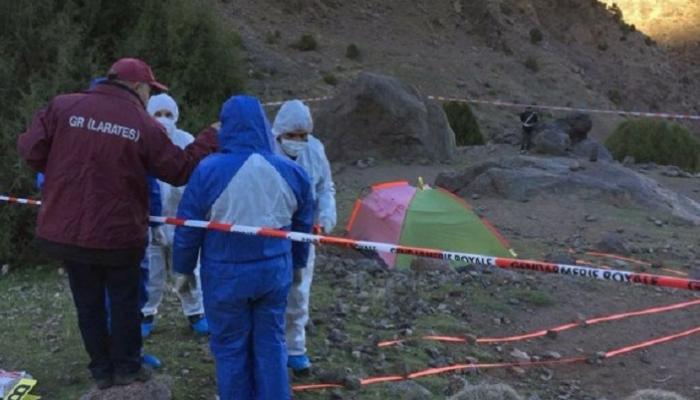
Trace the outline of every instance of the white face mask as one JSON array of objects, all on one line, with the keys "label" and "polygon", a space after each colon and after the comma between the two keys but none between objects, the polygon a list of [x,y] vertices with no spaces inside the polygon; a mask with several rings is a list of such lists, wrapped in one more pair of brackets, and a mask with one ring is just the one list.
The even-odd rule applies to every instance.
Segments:
[{"label": "white face mask", "polygon": [[282,149],[285,153],[291,157],[295,158],[299,156],[303,152],[307,146],[308,142],[304,141],[298,141],[294,140],[282,139],[280,144]]},{"label": "white face mask", "polygon": [[168,135],[169,136],[173,136],[172,135],[176,128],[175,122],[173,119],[165,117],[156,117],[155,119],[162,125],[164,126]]}]

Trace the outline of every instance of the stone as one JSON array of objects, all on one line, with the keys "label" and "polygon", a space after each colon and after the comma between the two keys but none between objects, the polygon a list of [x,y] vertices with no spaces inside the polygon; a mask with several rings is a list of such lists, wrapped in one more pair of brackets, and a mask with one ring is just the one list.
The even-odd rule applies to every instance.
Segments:
[{"label": "stone", "polygon": [[636,161],[634,157],[627,155],[629,156],[625,156],[622,162],[622,164],[626,167],[630,167],[634,165]]},{"label": "stone", "polygon": [[647,389],[638,391],[623,400],[687,400],[686,398],[675,393],[662,390],[651,389]]},{"label": "stone", "polygon": [[662,186],[650,177],[645,176],[616,163],[593,163],[574,174],[570,171],[571,159],[563,157],[538,157],[520,155],[491,159],[468,166],[459,171],[449,171],[439,174],[434,184],[462,196],[467,196],[472,193],[479,193],[484,196],[497,197],[515,201],[525,201],[537,196],[551,195],[560,198],[567,195],[584,196],[590,201],[599,201],[618,207],[633,207],[672,215],[685,222],[700,225],[700,203],[683,195]]},{"label": "stone", "polygon": [[603,234],[600,240],[596,245],[596,249],[602,252],[615,254],[620,255],[627,255],[631,253],[631,247],[629,243],[625,240],[623,236],[616,232],[608,232]]},{"label": "stone", "polygon": [[105,390],[100,390],[94,387],[79,399],[81,400],[169,400],[173,399],[170,387],[172,383],[169,378],[160,376],[143,383],[138,382],[127,386],[114,386]]},{"label": "stone", "polygon": [[565,127],[555,121],[554,123],[545,124],[540,128],[534,132],[533,143],[533,151],[537,153],[558,156],[563,156],[567,155],[571,147],[571,141]]},{"label": "stone", "polygon": [[477,385],[466,385],[462,391],[453,396],[448,398],[448,400],[522,400],[523,398],[510,386],[503,384],[481,384]]},{"label": "stone", "polygon": [[392,77],[373,73],[363,72],[354,80],[342,86],[331,100],[322,103],[315,117],[315,130],[326,146],[327,154],[332,161],[353,161],[369,157],[385,159],[391,159],[399,154],[403,157],[414,159],[428,158],[434,161],[445,161],[453,158],[456,150],[454,133],[450,127],[441,105],[420,95],[415,88]]},{"label": "stone", "polygon": [[398,382],[389,384],[388,392],[392,394],[391,398],[411,400],[426,400],[433,399],[434,395],[427,389],[418,383],[412,380]]},{"label": "stone", "polygon": [[593,162],[598,161],[613,162],[613,156],[605,146],[597,141],[592,139],[584,139],[584,140],[573,145],[571,152],[576,156],[587,159]]},{"label": "stone", "polygon": [[588,137],[588,133],[591,131],[593,124],[592,120],[589,114],[588,114],[578,112],[569,114],[563,118],[556,120],[567,127],[567,132],[573,144],[586,140]]},{"label": "stone", "polygon": [[525,352],[518,349],[513,349],[515,350],[511,351],[510,356],[514,358],[516,361],[523,362],[527,362],[531,361],[531,357]]}]

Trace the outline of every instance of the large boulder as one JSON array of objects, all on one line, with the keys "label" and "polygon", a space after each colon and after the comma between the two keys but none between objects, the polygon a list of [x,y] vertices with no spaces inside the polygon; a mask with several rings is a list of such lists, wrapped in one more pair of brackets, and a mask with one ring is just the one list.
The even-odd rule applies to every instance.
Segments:
[{"label": "large boulder", "polygon": [[575,194],[578,198],[596,201],[603,201],[616,206],[640,207],[657,212],[669,213],[682,220],[700,225],[700,203],[661,186],[655,180],[615,163],[594,163],[562,157],[548,157],[518,156],[488,160],[466,168],[460,171],[451,171],[440,174],[435,181],[437,185],[464,196],[468,196],[474,193],[496,196],[517,201],[526,201],[537,196],[552,194],[558,196]]},{"label": "large boulder", "polygon": [[535,131],[533,139],[533,151],[537,153],[558,156],[564,156],[568,154],[571,148],[571,141],[567,131],[568,125],[555,120],[554,122],[545,124]]},{"label": "large boulder", "polygon": [[562,125],[567,127],[566,129],[572,143],[575,144],[588,138],[588,134],[591,130],[593,125],[590,115],[583,113],[577,112],[569,114],[558,120]]},{"label": "large boulder", "polygon": [[586,158],[592,161],[604,161],[609,162],[613,161],[613,156],[605,146],[593,139],[588,138],[574,144],[572,149],[572,153],[577,156],[582,158]]},{"label": "large boulder", "polygon": [[370,157],[379,158],[429,158],[435,161],[444,161],[453,158],[456,146],[454,134],[439,103],[423,98],[415,88],[401,82],[395,78],[373,73],[361,73],[358,78],[340,89],[333,99],[323,103],[316,115],[314,130],[325,143],[328,156],[332,161],[354,161]]}]

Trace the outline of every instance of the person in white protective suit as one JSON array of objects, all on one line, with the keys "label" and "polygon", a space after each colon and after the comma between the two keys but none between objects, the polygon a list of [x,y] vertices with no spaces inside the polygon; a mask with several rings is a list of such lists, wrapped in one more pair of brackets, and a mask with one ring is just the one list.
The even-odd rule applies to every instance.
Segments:
[{"label": "person in white protective suit", "polygon": [[[335,192],[330,166],[322,143],[312,135],[313,123],[309,108],[300,100],[292,100],[284,103],[277,114],[271,131],[275,137],[278,152],[296,161],[309,175],[316,207],[315,224],[322,233],[330,234],[337,223]],[[315,248],[311,244],[307,265],[304,269],[301,282],[292,284],[288,297],[286,316],[286,338],[288,353],[288,366],[297,374],[307,374],[312,364],[307,355],[305,327],[309,319],[309,306],[310,290],[313,277],[315,257]]]},{"label": "person in white protective suit", "polygon": [[[146,252],[146,256],[149,269],[149,278],[147,286],[148,299],[141,311],[143,315],[141,330],[144,338],[149,336],[154,327],[156,315],[166,287],[168,272],[172,267],[172,249],[175,227],[171,225],[162,225],[154,228]],[[148,113],[161,123],[166,129],[168,136],[174,144],[183,149],[195,140],[190,133],[177,128],[176,124],[179,118],[179,109],[174,99],[166,94],[159,94],[150,98],[147,108]],[[186,293],[177,293],[184,314],[188,319],[190,326],[194,332],[200,335],[205,335],[209,333],[208,323],[204,316],[204,312],[199,272],[197,267],[195,274],[198,284]],[[162,203],[162,215],[172,217],[176,216],[177,209],[185,187],[174,187],[159,180]]]}]

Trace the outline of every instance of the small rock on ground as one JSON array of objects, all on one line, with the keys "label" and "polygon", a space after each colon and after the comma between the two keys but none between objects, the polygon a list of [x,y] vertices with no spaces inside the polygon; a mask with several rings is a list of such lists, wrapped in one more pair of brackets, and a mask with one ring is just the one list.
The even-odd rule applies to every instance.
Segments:
[{"label": "small rock on ground", "polygon": [[471,385],[467,386],[459,393],[449,398],[449,400],[524,400],[514,389],[507,385],[503,384],[481,384],[479,385]]},{"label": "small rock on ground", "polygon": [[675,393],[661,390],[649,389],[635,392],[634,394],[626,398],[625,400],[687,400],[686,398]]},{"label": "small rock on ground", "polygon": [[172,392],[170,388],[171,385],[168,378],[159,377],[150,380],[144,383],[136,383],[126,386],[114,386],[105,390],[100,390],[94,387],[87,393],[80,398],[80,400],[172,400]]}]

